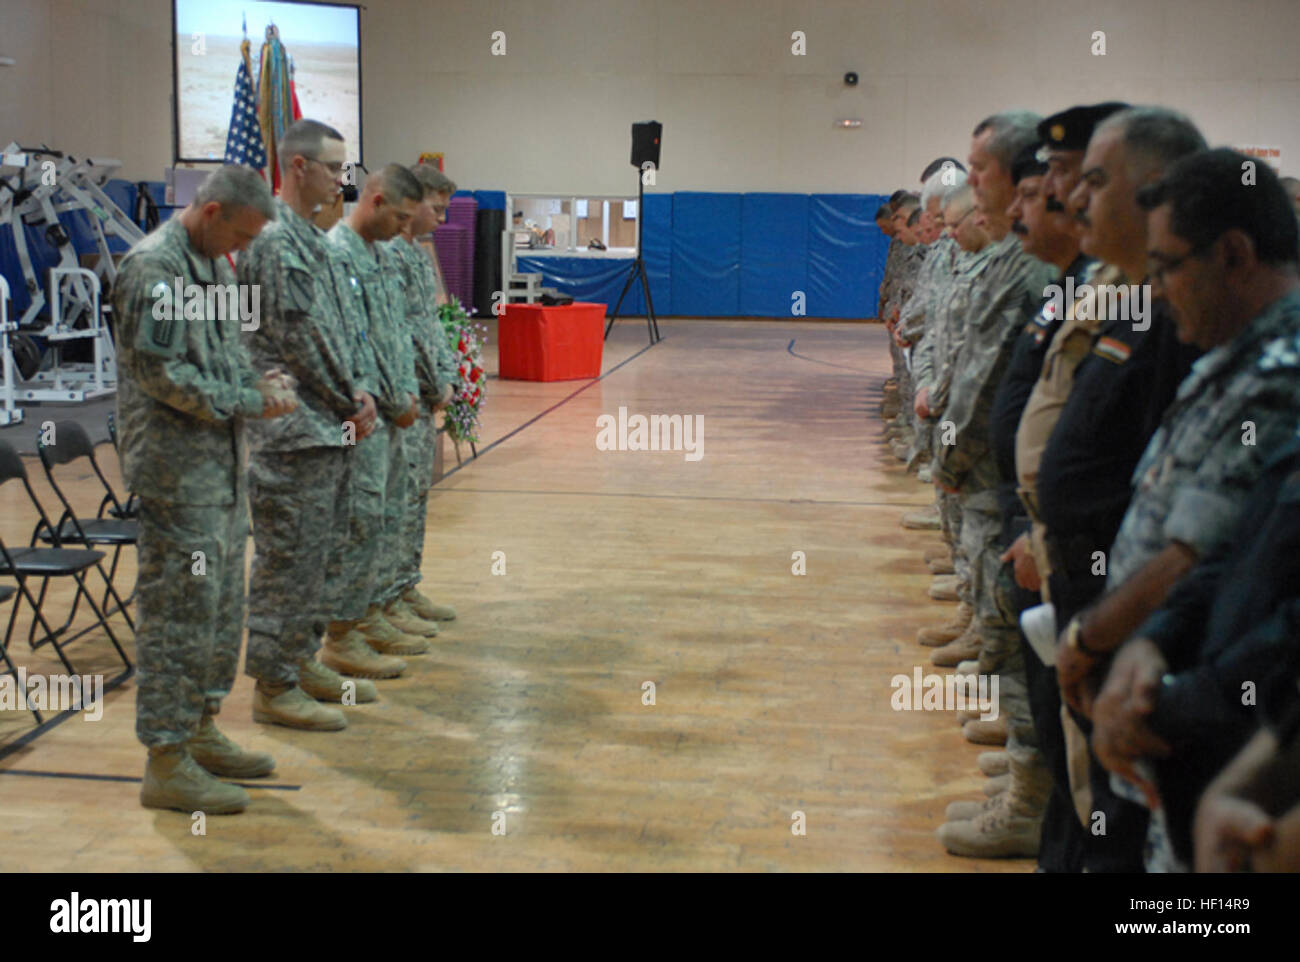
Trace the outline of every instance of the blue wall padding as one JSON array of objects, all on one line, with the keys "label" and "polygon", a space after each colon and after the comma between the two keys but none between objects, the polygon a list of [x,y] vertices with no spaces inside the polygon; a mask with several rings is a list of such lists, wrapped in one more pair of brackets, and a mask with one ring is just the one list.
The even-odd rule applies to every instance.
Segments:
[{"label": "blue wall padding", "polygon": [[[643,254],[656,316],[667,316],[675,314],[672,285],[673,217],[673,194],[652,194],[644,196],[643,226]],[[640,297],[640,283],[635,286]]]},{"label": "blue wall padding", "polygon": [[505,210],[506,191],[485,190],[465,191],[456,191],[455,196],[472,195],[477,202],[479,210]]},{"label": "blue wall padding", "polygon": [[[531,256],[521,251],[516,258],[516,270],[520,273],[542,273],[544,285],[556,288],[582,302],[604,303],[612,311],[632,266],[633,257],[621,258],[552,255]],[[645,313],[639,281],[628,293],[620,310],[620,316]],[[661,311],[656,300],[656,312]]]},{"label": "blue wall padding", "polygon": [[[646,195],[644,253],[658,316],[791,317],[794,291],[805,291],[805,317],[874,318],[889,240],[874,225],[874,213],[888,198],[877,194],[680,193]],[[521,255],[519,270],[543,273],[546,284],[585,301],[604,301],[612,310],[631,261],[575,256]],[[639,283],[626,298],[620,314],[644,312]]]},{"label": "blue wall padding", "polygon": [[810,198],[808,257],[808,316],[843,317],[871,317],[875,315],[888,240],[874,225],[874,215],[882,200],[876,195],[816,194]]},{"label": "blue wall padding", "polygon": [[741,195],[705,192],[678,192],[673,195],[673,240],[671,285],[674,314],[692,316],[738,316],[740,312]]},{"label": "blue wall padding", "polygon": [[739,314],[743,316],[790,317],[795,291],[804,291],[805,315],[819,316],[807,302],[807,272],[809,199],[808,195],[751,193],[742,196],[742,215],[741,272]]}]

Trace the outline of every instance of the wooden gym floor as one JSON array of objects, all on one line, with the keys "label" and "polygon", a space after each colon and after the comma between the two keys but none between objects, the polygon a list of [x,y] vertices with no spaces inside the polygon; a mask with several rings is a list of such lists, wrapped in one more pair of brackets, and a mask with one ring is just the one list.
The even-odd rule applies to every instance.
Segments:
[{"label": "wooden gym floor", "polygon": [[[544,384],[491,380],[480,457],[447,477],[432,494],[423,572],[425,593],[455,604],[460,615],[401,679],[379,683],[381,702],[349,709],[349,729],[340,733],[305,733],[251,722],[252,680],[241,676],[218,721],[240,744],[274,753],[279,767],[243,815],[208,818],[205,835],[193,834],[189,815],[142,809],[137,800],[145,753],[134,737],[134,679],[108,694],[101,721],[72,717],[0,760],[0,871],[735,871],[1028,871],[1031,863],[965,860],[946,855],[933,836],[949,801],[982,798],[975,746],[964,741],[951,713],[892,711],[890,678],[931,668],[914,631],[947,618],[952,607],[930,601],[921,550],[935,539],[899,527],[899,515],[930,497],[878,440],[880,387],[890,370],[881,326],[830,322],[664,321],[662,343],[647,350],[644,324],[621,320],[607,345],[602,380]],[[682,452],[598,451],[595,419],[622,406],[630,413],[704,415],[703,459],[687,462]],[[0,532],[9,544],[27,544],[31,509],[16,481],[0,487]],[[90,635],[69,648],[78,671],[115,673],[108,640]],[[0,711],[0,752],[33,729],[29,713]],[[59,670],[43,649],[31,653],[22,634],[11,654],[31,672]],[[28,466],[41,499],[54,503],[34,458]],[[132,584],[135,558],[128,551],[118,584]],[[806,576],[792,575],[793,552],[806,555]],[[106,445],[99,450],[116,484],[117,461]],[[806,836],[791,834],[794,812],[806,816]],[[504,552],[505,575],[491,575],[494,552]],[[94,478],[86,471],[78,492],[93,498]],[[656,684],[654,705],[641,703],[646,681]]]}]

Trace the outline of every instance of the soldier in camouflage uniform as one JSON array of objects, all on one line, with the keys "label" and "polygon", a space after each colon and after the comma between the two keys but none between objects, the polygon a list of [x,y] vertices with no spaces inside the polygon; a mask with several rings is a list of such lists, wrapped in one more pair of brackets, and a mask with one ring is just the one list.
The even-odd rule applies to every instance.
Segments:
[{"label": "soldier in camouflage uniform", "polygon": [[900,460],[906,460],[906,453],[913,441],[913,428],[908,413],[912,403],[912,377],[903,347],[898,341],[899,320],[902,309],[913,296],[917,285],[917,279],[929,248],[918,237],[913,216],[919,209],[919,201],[915,195],[907,195],[895,216],[895,224],[904,246],[899,260],[896,277],[892,286],[890,299],[886,303],[886,320],[891,339],[891,351],[895,361],[899,414],[893,425],[895,437],[891,439],[891,448]]},{"label": "soldier in camouflage uniform", "polygon": [[420,389],[421,420],[408,436],[407,449],[411,499],[407,519],[403,522],[397,566],[398,617],[393,619],[400,628],[436,636],[436,622],[455,619],[453,608],[435,603],[417,590],[426,532],[428,496],[431,487],[437,438],[436,412],[450,402],[458,364],[437,314],[440,285],[429,252],[414,239],[431,231],[443,220],[455,184],[430,165],[417,165],[409,169],[426,194],[409,226],[388,244],[403,266],[409,327]]},{"label": "soldier in camouflage uniform", "polygon": [[[965,183],[965,173],[941,171],[933,174],[926,184],[922,195],[921,238],[929,249],[917,281],[917,292],[902,309],[897,334],[900,341],[912,350],[911,380],[913,385],[912,406],[903,412],[913,427],[914,443],[908,453],[908,464],[928,462],[932,443],[931,423],[918,415],[915,406],[920,383],[917,373],[921,353],[929,351],[926,342],[932,319],[951,282],[954,260],[960,249],[954,240],[941,231],[943,195],[958,188]],[[929,472],[925,469],[922,479],[929,481]]]},{"label": "soldier in camouflage uniform", "polygon": [[[888,312],[906,248],[899,236],[894,220],[894,215],[907,195],[906,191],[900,190],[893,193],[888,204],[881,208],[877,215],[877,225],[890,240],[879,293],[878,317],[886,326],[889,339],[893,377],[885,386],[882,407],[882,416],[891,423],[901,410],[898,395],[898,376],[903,357],[892,337],[892,319]],[[889,433],[896,434],[902,430],[889,423]]]},{"label": "soldier in camouflage uniform", "polygon": [[[324,233],[307,220],[314,209],[339,194],[346,148],[338,131],[312,120],[300,120],[287,130],[279,150],[283,187],[277,203],[277,222],[259,236],[239,262],[240,282],[260,287],[263,310],[260,324],[244,337],[256,368],[282,367],[297,378],[302,402],[295,414],[251,429],[249,473],[255,547],[249,589],[247,673],[256,679],[253,719],[307,730],[338,730],[347,726],[344,712],[318,704],[314,699],[351,704],[374,701],[377,695],[371,682],[347,683],[315,658],[326,625],[340,615],[326,589],[327,563],[341,530],[348,528],[348,492],[357,439],[372,431],[376,414],[373,377],[364,351],[357,350],[343,313],[341,264],[331,257]],[[373,661],[376,655],[362,644],[359,649]]]},{"label": "soldier in camouflage uniform", "polygon": [[[427,639],[401,631],[385,615],[398,599],[396,569],[400,531],[411,498],[405,434],[418,420],[418,388],[408,329],[400,263],[386,245],[410,220],[423,195],[421,186],[404,167],[392,163],[368,179],[356,209],[327,235],[344,263],[364,319],[365,335],[377,373],[377,404],[381,415],[374,433],[359,444],[353,480],[354,519],[364,522],[343,549],[344,563],[373,575],[363,597],[369,602],[364,618],[351,628],[378,652],[390,656],[427,652]],[[328,643],[322,661],[342,673],[348,669],[331,660]]]},{"label": "soldier in camouflage uniform", "polygon": [[977,126],[972,145],[970,182],[992,243],[988,259],[975,282],[965,341],[957,359],[951,393],[938,430],[940,438],[932,473],[937,484],[961,497],[963,547],[970,562],[974,616],[966,632],[931,655],[934,664],[952,666],[978,655],[980,671],[1000,676],[1000,714],[997,720],[968,719],[962,731],[969,740],[985,744],[1007,743],[1013,791],[1003,793],[991,818],[969,821],[953,811],[939,831],[940,841],[954,854],[971,854],[1009,818],[1037,819],[1038,826],[1052,785],[1036,749],[1036,740],[1026,693],[1017,614],[999,589],[1002,524],[998,493],[1001,476],[989,435],[993,400],[1009,362],[1017,335],[1056,275],[1055,268],[1028,255],[1011,229],[1008,209],[1014,198],[1011,168],[1012,158],[1037,141],[1037,116],[1024,111],[994,115]]},{"label": "soldier in camouflage uniform", "polygon": [[239,341],[240,311],[229,312],[216,285],[235,293],[235,278],[225,255],[245,248],[275,211],[264,180],[249,169],[229,165],[216,170],[201,187],[193,203],[137,244],[124,259],[113,293],[119,378],[117,419],[125,483],[140,496],[137,735],[150,751],[140,796],[143,806],[213,813],[242,812],[250,799],[242,788],[219,781],[214,774],[243,778],[268,775],[275,767],[271,755],[243,751],[218,731],[212,721],[235,678],[243,630],[245,545],[248,531],[247,493],[243,462],[245,421],[291,413],[297,404],[284,374],[270,370],[259,379]]},{"label": "soldier in camouflage uniform", "polygon": [[[968,185],[956,190],[945,201],[944,218],[948,230],[961,249],[954,261],[952,277],[937,304],[930,335],[923,340],[915,365],[919,395],[924,397],[927,423],[931,426],[932,460],[943,438],[937,427],[947,405],[956,361],[965,338],[973,284],[981,275],[992,251],[988,236],[978,224],[972,189]],[[918,631],[918,640],[922,645],[935,646],[947,644],[965,632],[973,615],[970,564],[961,542],[961,514],[959,497],[936,486],[936,497],[944,539],[951,548],[960,605],[951,622]]]}]

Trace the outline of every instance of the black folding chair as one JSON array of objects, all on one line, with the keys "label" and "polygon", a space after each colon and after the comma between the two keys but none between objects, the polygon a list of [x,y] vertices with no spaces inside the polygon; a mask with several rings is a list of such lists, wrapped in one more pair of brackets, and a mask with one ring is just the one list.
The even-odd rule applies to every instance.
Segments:
[{"label": "black folding chair", "polygon": [[[0,646],[0,657],[3,661],[7,672],[13,675],[18,688],[23,691],[24,699],[27,703],[27,707],[33,714],[38,725],[44,723],[39,711],[31,705],[26,692],[21,684],[17,669],[9,657],[7,649]],[[0,585],[0,605],[11,599],[18,592],[15,587],[7,585]]]},{"label": "black folding chair", "polygon": [[[33,615],[28,641],[32,651],[50,643],[69,674],[77,674],[65,653],[65,646],[100,626],[104,629],[125,667],[124,674],[131,672],[133,667],[112,629],[104,612],[96,603],[85,582],[85,572],[93,566],[104,580],[108,593],[117,603],[129,625],[134,629],[134,623],[100,563],[104,552],[83,548],[64,548],[56,537],[52,548],[35,547],[35,536],[31,547],[10,549],[0,537],[0,574],[16,579],[19,595],[11,611],[2,646],[7,651],[11,642],[19,611],[24,600],[32,609]],[[21,458],[10,444],[0,441],[0,486],[15,478],[21,481],[41,520],[37,526],[56,533],[32,488]],[[71,577],[77,586],[70,615],[60,627],[54,629],[45,617],[43,606],[52,579]],[[74,634],[68,635],[83,597],[94,616],[94,623]],[[34,596],[28,582],[40,578],[40,592]],[[45,633],[37,639],[37,626]]]},{"label": "black folding chair", "polygon": [[[125,504],[120,504],[115,495],[111,498],[107,494],[101,503],[97,516],[103,518],[106,509],[111,516],[124,519],[133,519],[138,517],[139,507],[139,500],[135,492],[129,492]],[[115,452],[120,456],[114,412],[109,412],[107,420],[109,437]]]},{"label": "black folding chair", "polygon": [[[124,508],[97,463],[92,442],[83,427],[75,421],[65,420],[53,424],[53,444],[45,444],[45,432],[40,432],[37,443],[38,451],[47,479],[63,509],[56,525],[48,526],[43,514],[32,541],[33,546],[38,539],[52,545],[75,544],[87,547],[113,547],[113,554],[108,577],[110,582],[116,578],[122,548],[138,545],[138,520],[124,518]],[[82,458],[87,458],[105,493],[100,503],[100,513],[94,518],[78,517],[68,498],[56,480],[54,468],[70,464]],[[111,616],[116,610],[109,607],[109,595],[106,590],[101,603],[106,613]],[[114,517],[103,518],[105,506]],[[128,604],[134,597],[134,588],[127,599]]]}]

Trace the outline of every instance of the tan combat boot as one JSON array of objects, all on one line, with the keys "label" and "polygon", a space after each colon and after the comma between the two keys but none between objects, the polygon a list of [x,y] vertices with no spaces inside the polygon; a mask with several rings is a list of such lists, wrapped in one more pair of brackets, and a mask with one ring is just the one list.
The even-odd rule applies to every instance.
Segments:
[{"label": "tan combat boot", "polygon": [[935,649],[931,655],[931,663],[939,667],[955,667],[963,661],[977,657],[982,647],[982,640],[974,629],[973,621],[961,635],[941,647]]},{"label": "tan combat boot", "polygon": [[336,672],[355,678],[372,678],[381,679],[398,677],[407,669],[407,663],[401,659],[380,654],[370,647],[356,627],[359,622],[333,622],[323,642],[320,658],[321,663]]},{"label": "tan combat boot", "polygon": [[1043,815],[1051,789],[1051,774],[1042,763],[1025,764],[1010,757],[1011,785],[1006,791],[992,797],[970,819],[951,819],[938,829],[938,839],[951,854],[970,857],[1036,857],[1040,847]]},{"label": "tan combat boot", "polygon": [[429,642],[423,638],[405,634],[392,625],[383,615],[382,609],[377,605],[372,605],[363,619],[357,624],[357,631],[376,652],[389,655],[411,655],[427,653],[430,649]]},{"label": "tan combat boot", "polygon": [[383,618],[401,633],[412,636],[436,637],[439,632],[438,625],[434,622],[421,618],[408,606],[399,597],[392,600],[382,608]]},{"label": "tan combat boot", "polygon": [[204,713],[197,734],[191,738],[187,744],[190,755],[203,768],[214,775],[235,778],[254,778],[268,775],[274,770],[275,762],[269,753],[245,751],[218,730],[211,715]]},{"label": "tan combat boot", "polygon": [[412,586],[401,595],[402,600],[414,611],[417,616],[426,620],[449,621],[456,619],[456,612],[454,608],[434,602]]},{"label": "tan combat boot", "polygon": [[923,553],[923,557],[927,564],[930,564],[937,559],[944,559],[951,560],[952,554],[952,548],[944,542],[939,544],[934,544],[924,549]]},{"label": "tan combat boot", "polygon": [[1005,745],[1008,737],[1008,726],[1005,714],[1000,714],[996,720],[984,721],[977,718],[964,723],[962,727],[963,736],[969,741],[975,744],[986,745]]},{"label": "tan combat boot", "polygon": [[1009,755],[1004,751],[981,752],[977,758],[977,765],[986,776],[995,777],[1009,773]]},{"label": "tan combat boot", "polygon": [[337,673],[314,659],[308,659],[300,665],[299,676],[299,685],[307,695],[319,701],[337,703],[343,703],[351,685],[351,702],[355,704],[374,703],[378,697],[377,690],[372,682],[364,680],[345,680]]},{"label": "tan combat boot", "polygon": [[953,561],[950,556],[946,558],[940,556],[926,562],[928,568],[933,575],[951,575],[955,574],[955,566]]},{"label": "tan combat boot", "polygon": [[940,625],[918,630],[917,639],[918,643],[925,646],[934,647],[945,645],[959,637],[969,628],[973,614],[972,606],[962,601],[951,620]]},{"label": "tan combat boot", "polygon": [[249,794],[239,786],[223,782],[198,765],[185,746],[181,744],[150,748],[140,796],[143,807],[172,809],[190,814],[201,811],[207,814],[231,814],[243,811],[250,802]]},{"label": "tan combat boot", "polygon": [[317,731],[338,731],[347,727],[347,719],[341,710],[325,706],[310,698],[301,687],[284,685],[269,686],[259,681],[255,687],[253,710],[253,721],[266,724],[276,724],[295,729]]},{"label": "tan combat boot", "polygon": [[929,598],[937,601],[955,602],[960,600],[959,591],[959,579],[954,575],[937,576],[932,579],[932,583],[928,591]]},{"label": "tan combat boot", "polygon": [[939,514],[937,508],[933,505],[906,512],[900,517],[900,523],[905,529],[914,530],[939,530],[941,526]]}]

